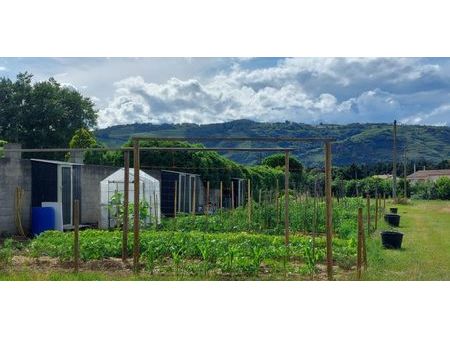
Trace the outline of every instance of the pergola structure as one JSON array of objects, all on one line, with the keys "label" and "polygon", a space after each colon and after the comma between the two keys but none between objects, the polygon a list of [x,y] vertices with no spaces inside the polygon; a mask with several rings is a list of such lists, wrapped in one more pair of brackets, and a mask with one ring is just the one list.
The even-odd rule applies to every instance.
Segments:
[{"label": "pergola structure", "polygon": [[[134,172],[135,179],[134,184],[134,208],[133,223],[134,237],[133,266],[135,271],[137,271],[139,262],[139,185],[140,153],[142,150],[191,151],[226,151],[261,152],[285,152],[285,213],[284,217],[285,231],[285,243],[289,246],[289,158],[290,152],[294,149],[288,148],[233,148],[227,147],[205,148],[153,147],[140,147],[140,141],[213,141],[224,142],[255,141],[275,143],[282,142],[297,142],[301,143],[310,142],[324,142],[325,176],[326,229],[327,275],[329,280],[332,280],[333,272],[332,237],[333,230],[332,223],[332,197],[331,186],[332,182],[331,169],[332,165],[331,152],[331,143],[335,140],[331,138],[308,138],[286,137],[226,137],[222,138],[214,137],[151,137],[139,136],[132,138],[133,144]],[[128,188],[125,189],[124,196],[125,202],[124,229],[124,237],[128,231]],[[129,167],[129,154],[125,151],[125,187],[128,187]]]}]

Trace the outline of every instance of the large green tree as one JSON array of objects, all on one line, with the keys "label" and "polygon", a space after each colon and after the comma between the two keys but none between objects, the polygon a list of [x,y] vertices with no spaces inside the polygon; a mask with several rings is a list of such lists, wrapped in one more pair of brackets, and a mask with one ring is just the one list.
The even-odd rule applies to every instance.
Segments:
[{"label": "large green tree", "polygon": [[27,148],[43,148],[66,147],[76,131],[82,128],[91,129],[96,126],[97,112],[91,99],[83,96],[75,90],[61,85],[51,77],[48,81],[32,82],[32,75],[28,73],[19,73],[15,81],[7,78],[0,78],[0,138],[12,142],[18,142]]}]

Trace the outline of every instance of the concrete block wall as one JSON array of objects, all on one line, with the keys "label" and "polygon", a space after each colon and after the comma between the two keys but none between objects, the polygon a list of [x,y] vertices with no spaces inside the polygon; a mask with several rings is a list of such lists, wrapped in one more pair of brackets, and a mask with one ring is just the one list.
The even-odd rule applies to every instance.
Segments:
[{"label": "concrete block wall", "polygon": [[27,160],[22,160],[19,158],[13,157],[11,158],[4,158],[0,159],[0,235],[12,235],[17,234],[17,231],[15,223],[15,196],[16,188],[20,187],[24,189],[21,218],[23,227],[26,233],[29,232],[31,225],[31,161]]},{"label": "concrete block wall", "polygon": [[118,167],[93,165],[83,165],[81,169],[81,223],[98,223],[100,220],[100,182],[107,177],[119,169]]}]

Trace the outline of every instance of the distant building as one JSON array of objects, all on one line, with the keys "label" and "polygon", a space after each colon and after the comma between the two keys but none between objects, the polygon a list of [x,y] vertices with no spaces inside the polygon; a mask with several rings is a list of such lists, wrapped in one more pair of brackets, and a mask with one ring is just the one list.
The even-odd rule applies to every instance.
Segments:
[{"label": "distant building", "polygon": [[441,177],[446,177],[450,178],[450,169],[442,169],[438,170],[420,170],[406,177],[412,183],[428,181],[435,181]]},{"label": "distant building", "polygon": [[392,179],[392,174],[382,174],[378,175],[374,175],[371,177],[375,178],[384,179],[382,180]]}]

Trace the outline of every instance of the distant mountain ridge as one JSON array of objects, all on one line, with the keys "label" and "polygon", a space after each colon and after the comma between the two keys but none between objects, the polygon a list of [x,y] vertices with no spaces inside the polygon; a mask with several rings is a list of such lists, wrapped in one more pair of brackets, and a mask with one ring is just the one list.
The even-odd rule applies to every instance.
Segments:
[{"label": "distant mountain ridge", "polygon": [[[125,125],[119,125],[97,130],[96,135],[100,142],[113,146],[121,145],[128,140],[131,136],[138,135],[174,137],[254,137],[258,136],[269,137],[331,137],[337,139],[333,146],[333,165],[347,165],[352,163],[365,164],[390,161],[392,157],[392,125],[388,124],[372,123],[363,124],[355,123],[345,125],[323,124],[317,125],[289,122],[269,123],[246,120],[237,120],[229,122],[202,125],[192,124],[165,124],[159,125],[138,123]],[[399,158],[403,157],[405,145],[408,160],[425,160],[433,162],[439,162],[450,158],[450,127],[410,125],[399,125],[398,130],[398,146]],[[278,146],[295,148],[294,155],[298,157],[300,161],[309,166],[323,164],[323,145],[319,143],[303,143],[281,142]],[[223,154],[238,162],[248,164],[256,163],[268,154],[256,153],[231,152]],[[224,142],[209,141],[203,143],[207,146],[248,147],[277,146],[277,145],[259,142]]]}]

